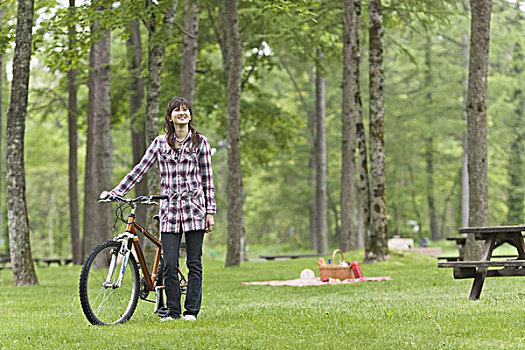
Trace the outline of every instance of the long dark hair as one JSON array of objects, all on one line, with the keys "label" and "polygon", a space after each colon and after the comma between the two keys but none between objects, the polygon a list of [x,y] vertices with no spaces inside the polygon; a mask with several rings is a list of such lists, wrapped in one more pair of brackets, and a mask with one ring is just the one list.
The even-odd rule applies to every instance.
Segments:
[{"label": "long dark hair", "polygon": [[188,127],[191,132],[191,147],[190,152],[194,152],[195,148],[199,147],[202,140],[202,135],[198,132],[196,130],[193,125],[193,113],[191,104],[182,97],[175,97],[168,103],[166,111],[164,125],[164,130],[167,134],[167,141],[170,147],[175,150],[175,129],[173,124],[170,119],[172,111],[180,107],[181,106],[185,106],[189,110],[191,117]]}]

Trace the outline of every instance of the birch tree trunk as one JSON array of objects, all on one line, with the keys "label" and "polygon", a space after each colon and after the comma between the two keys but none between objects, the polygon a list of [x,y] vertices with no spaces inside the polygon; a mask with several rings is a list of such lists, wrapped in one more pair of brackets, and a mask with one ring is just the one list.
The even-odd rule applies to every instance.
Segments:
[{"label": "birch tree trunk", "polygon": [[[471,0],[471,29],[469,71],[469,79],[466,110],[467,114],[468,158],[469,190],[469,227],[484,226],[488,225],[488,158],[486,140],[487,136],[486,127],[486,109],[488,62],[490,35],[490,22],[492,6],[492,0]],[[478,260],[481,256],[481,245],[475,241],[473,237],[467,237],[465,256],[465,260]]]},{"label": "birch tree trunk", "polygon": [[15,286],[32,285],[39,284],[32,259],[26,201],[24,154],[24,141],[25,123],[28,101],[28,91],[30,67],[34,5],[33,0],[18,0],[16,39],[12,69],[13,73],[10,102],[7,115],[6,136],[6,190],[10,256],[12,264],[13,280]]},{"label": "birch tree trunk", "polygon": [[381,0],[369,0],[368,6],[369,16],[369,42],[370,96],[370,183],[371,188],[370,199],[370,228],[368,240],[365,245],[365,262],[375,262],[389,259],[387,240],[387,233],[386,180],[385,167],[384,102],[383,36],[383,21]]},{"label": "birch tree trunk", "polygon": [[193,105],[196,75],[198,38],[199,4],[199,0],[185,0],[184,13],[184,30],[182,44],[180,76],[180,90],[179,94]]},{"label": "birch tree trunk", "polygon": [[[151,19],[148,25],[148,65],[146,95],[146,125],[145,129],[146,145],[149,145],[158,136],[159,130],[159,110],[160,88],[162,68],[166,47],[172,32],[178,0],[172,0],[168,5],[160,27],[155,21],[155,19]],[[160,174],[158,166],[154,166],[148,171],[147,186],[149,194],[156,194],[160,192]],[[146,221],[146,226],[150,228],[159,227],[157,222],[152,217],[157,213],[158,208],[148,205]],[[154,253],[155,248],[148,240],[144,246],[146,256],[151,257]],[[154,6],[152,1],[148,1],[149,6]]]},{"label": "birch tree trunk", "polygon": [[[325,81],[321,69],[321,64],[317,61],[316,68],[316,138],[315,142],[316,158],[316,209],[318,214],[316,222],[317,227],[318,253],[328,254],[328,239],[327,216],[327,190],[326,183],[327,169],[326,146],[326,129],[325,124],[326,116],[325,93]],[[324,55],[318,48],[317,53],[318,59],[321,60]]]},{"label": "birch tree trunk", "polygon": [[[112,142],[110,128],[111,109],[110,76],[110,30],[101,33],[100,40],[91,44],[90,63],[91,69],[89,77],[88,133],[86,156],[84,212],[83,237],[83,255],[86,256],[96,244],[112,238],[113,211],[111,205],[98,203],[98,196],[102,191],[112,187],[112,173],[113,165]],[[99,30],[99,23],[94,23],[92,31]]]},{"label": "birch tree trunk", "polygon": [[[77,128],[77,117],[78,113],[77,102],[77,71],[75,67],[68,70],[68,124],[69,146],[69,202],[70,226],[71,247],[72,259],[75,265],[82,265],[82,245],[80,240],[79,225],[78,187],[77,149],[78,145]],[[75,39],[76,29],[74,24],[69,29],[69,50],[73,50]],[[75,0],[69,0],[69,11],[75,12]]]},{"label": "birch tree trunk", "polygon": [[238,4],[237,0],[225,0],[227,44],[227,108],[226,112],[227,154],[228,171],[227,176],[227,197],[228,201],[227,224],[228,235],[227,246],[227,254],[225,263],[225,267],[240,266],[241,259],[243,228],[243,204],[241,158],[240,141],[240,109],[241,87],[242,63],[242,46],[239,32],[238,13]]},{"label": "birch tree trunk", "polygon": [[[138,164],[144,154],[146,149],[145,130],[145,123],[146,119],[140,113],[144,98],[144,79],[142,76],[142,45],[140,35],[139,20],[134,20],[129,24],[127,30],[132,33],[127,42],[128,70],[131,78],[129,85],[130,124],[133,165]],[[147,173],[140,182],[135,185],[135,196],[147,195]],[[136,212],[136,220],[141,223],[146,223],[146,207],[138,205]]]},{"label": "birch tree trunk", "polygon": [[342,126],[342,163],[341,186],[341,230],[339,247],[344,251],[348,251],[357,248],[357,236],[355,219],[356,215],[355,162],[356,140],[356,126],[357,114],[361,113],[361,107],[359,73],[359,41],[361,4],[360,0],[343,0],[343,51]]}]

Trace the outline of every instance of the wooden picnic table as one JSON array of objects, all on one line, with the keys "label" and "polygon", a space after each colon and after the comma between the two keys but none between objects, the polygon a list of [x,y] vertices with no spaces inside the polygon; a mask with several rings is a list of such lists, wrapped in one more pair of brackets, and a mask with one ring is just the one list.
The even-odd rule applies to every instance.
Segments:
[{"label": "wooden picnic table", "polygon": [[[525,230],[525,226],[495,226],[491,227],[478,227],[462,228],[458,231],[463,234],[473,234],[476,240],[484,240],[482,255],[480,261],[450,261],[437,263],[439,268],[453,268],[455,279],[475,278],[474,279],[469,299],[474,300],[479,299],[484,282],[486,277],[494,277],[525,276],[525,244],[523,238],[523,233]],[[517,251],[517,259],[499,260],[491,260],[493,257],[492,253],[494,249],[504,243],[508,243],[515,247]],[[489,268],[499,267],[499,269],[489,269]]]}]

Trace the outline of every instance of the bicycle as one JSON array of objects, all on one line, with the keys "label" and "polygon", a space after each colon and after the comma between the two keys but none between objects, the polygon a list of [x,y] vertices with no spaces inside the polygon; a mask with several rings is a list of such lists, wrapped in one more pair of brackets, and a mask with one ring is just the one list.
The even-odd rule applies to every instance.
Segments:
[{"label": "bicycle", "polygon": [[[92,325],[106,325],[124,323],[131,318],[135,310],[139,299],[155,303],[154,312],[161,316],[161,312],[165,312],[163,291],[164,287],[162,278],[158,277],[157,272],[162,270],[162,245],[160,240],[156,238],[135,220],[135,211],[138,204],[159,204],[153,200],[169,199],[167,195],[152,195],[128,199],[118,196],[112,196],[98,202],[117,202],[115,225],[118,219],[127,224],[124,232],[116,236],[113,240],[100,243],[92,250],[86,259],[81,272],[79,286],[80,299],[83,312]],[[139,242],[138,233],[142,234],[156,246],[156,252],[151,274]],[[187,269],[185,255],[185,247],[181,244],[178,273],[180,282],[181,295],[186,292],[187,282]],[[123,211],[131,207],[131,213],[124,219]],[[155,292],[155,300],[148,300],[149,292]],[[138,275],[140,269],[143,275]],[[154,218],[158,220],[158,214]],[[134,246],[135,251],[131,253]]]}]

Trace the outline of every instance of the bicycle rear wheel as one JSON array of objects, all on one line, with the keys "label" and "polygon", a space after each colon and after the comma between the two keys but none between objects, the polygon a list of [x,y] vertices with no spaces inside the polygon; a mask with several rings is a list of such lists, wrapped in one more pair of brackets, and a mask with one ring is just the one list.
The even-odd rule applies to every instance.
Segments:
[{"label": "bicycle rear wheel", "polygon": [[186,244],[185,242],[181,242],[181,244],[179,248],[179,267],[178,274],[180,286],[181,295],[185,294],[187,289],[188,279],[187,253],[186,252]]},{"label": "bicycle rear wheel", "polygon": [[[122,242],[108,241],[96,246],[89,255],[82,269],[79,286],[80,299],[83,311],[90,323],[94,325],[107,325],[127,322],[134,312],[138,301],[139,291],[139,274],[137,262],[131,253],[125,262],[125,256],[120,253]],[[123,262],[126,264],[121,284],[117,285],[122,269]]]}]

